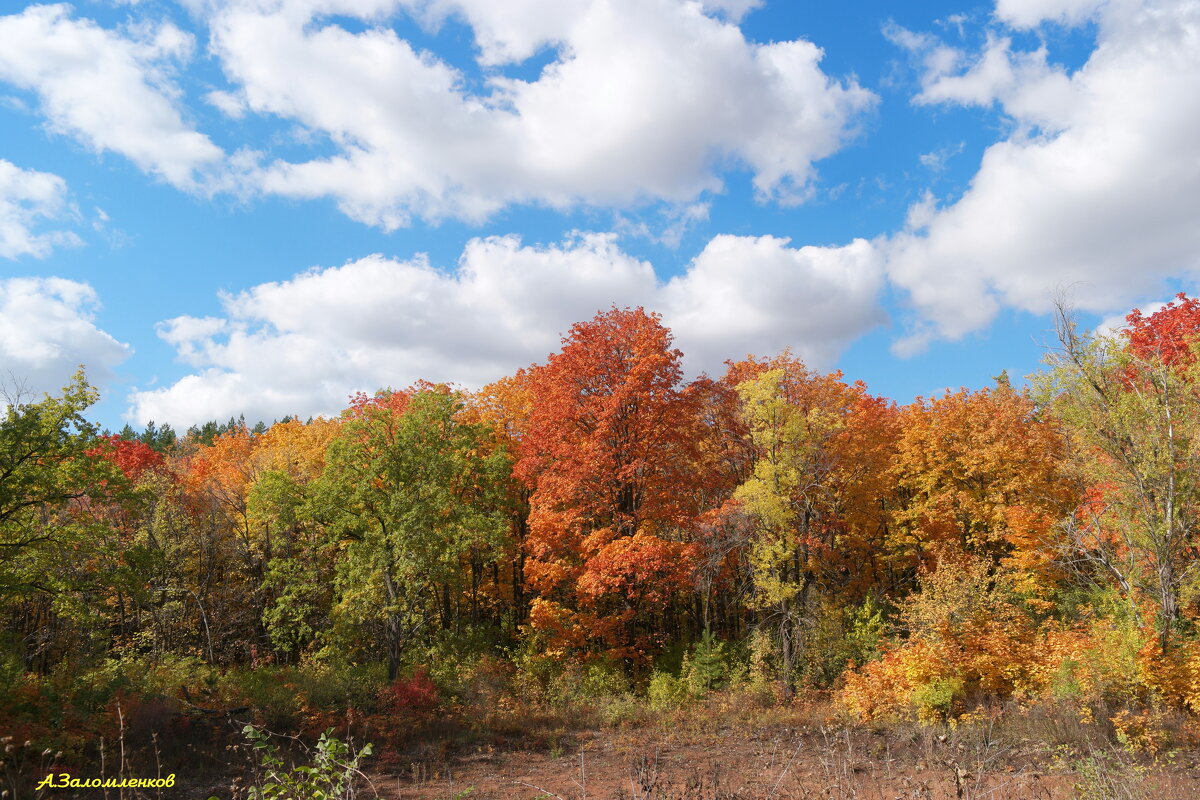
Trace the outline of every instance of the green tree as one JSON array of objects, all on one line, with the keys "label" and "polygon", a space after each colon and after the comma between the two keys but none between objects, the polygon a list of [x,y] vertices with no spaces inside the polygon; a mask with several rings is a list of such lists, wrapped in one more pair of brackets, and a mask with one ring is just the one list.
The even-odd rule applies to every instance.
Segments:
[{"label": "green tree", "polygon": [[120,472],[109,462],[87,452],[98,444],[98,429],[83,417],[83,411],[98,399],[98,392],[88,384],[81,368],[58,397],[48,395],[35,403],[20,397],[8,397],[7,409],[0,423],[0,594],[47,588],[37,570],[22,570],[20,565],[38,550],[53,544],[78,525],[69,512],[72,503],[82,504],[88,496],[106,495],[121,478]]},{"label": "green tree", "polygon": [[444,626],[451,624],[451,597],[463,574],[462,562],[472,551],[490,553],[498,549],[507,520],[500,503],[500,487],[512,468],[506,451],[496,445],[490,426],[461,422],[459,394],[435,389],[417,392],[401,411],[388,404],[365,404],[346,422],[329,448],[326,468],[313,501],[344,549],[338,565],[336,619],[381,630],[387,652],[389,679],[396,677],[404,650],[413,638],[440,619]]},{"label": "green tree", "polygon": [[1136,353],[1125,336],[1093,336],[1080,332],[1066,310],[1059,308],[1059,349],[1048,357],[1050,371],[1041,377],[1040,390],[1043,402],[1053,407],[1070,438],[1074,450],[1067,467],[1082,485],[1089,487],[1084,501],[1065,522],[1064,561],[1082,568],[1088,579],[1115,583],[1132,605],[1143,596],[1156,602],[1160,647],[1165,652],[1181,622],[1182,596],[1198,577],[1197,534],[1200,529],[1200,395],[1196,387],[1200,380],[1195,363],[1170,364],[1157,352]]}]

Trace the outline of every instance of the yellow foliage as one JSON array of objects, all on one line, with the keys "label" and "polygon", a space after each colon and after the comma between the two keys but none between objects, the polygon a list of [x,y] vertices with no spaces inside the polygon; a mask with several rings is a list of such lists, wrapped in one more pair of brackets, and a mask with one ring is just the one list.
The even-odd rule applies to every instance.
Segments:
[{"label": "yellow foliage", "polygon": [[987,560],[962,554],[945,555],[936,569],[921,574],[921,590],[902,603],[901,616],[910,636],[906,643],[855,673],[848,674],[840,696],[844,705],[865,718],[900,716],[913,712],[924,722],[951,716],[969,697],[988,696],[1003,698],[1032,696],[1038,691],[1038,667],[1043,654],[1032,621],[1014,602],[1010,580],[1003,573],[993,574]]},{"label": "yellow foliage", "polygon": [[1164,714],[1161,708],[1154,708],[1135,713],[1125,708],[1109,719],[1115,730],[1118,741],[1128,749],[1135,752],[1147,752],[1153,754],[1160,752],[1168,743],[1169,737],[1163,726]]}]

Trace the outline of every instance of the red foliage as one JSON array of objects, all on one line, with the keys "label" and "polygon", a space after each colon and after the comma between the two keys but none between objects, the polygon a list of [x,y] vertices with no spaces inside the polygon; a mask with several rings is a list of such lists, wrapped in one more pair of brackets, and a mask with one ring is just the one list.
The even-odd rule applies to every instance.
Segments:
[{"label": "red foliage", "polygon": [[1163,308],[1147,316],[1136,308],[1126,318],[1127,325],[1125,333],[1131,351],[1135,356],[1145,359],[1157,356],[1167,365],[1189,366],[1195,361],[1190,347],[1200,330],[1200,299],[1188,297],[1181,292]]},{"label": "red foliage", "polygon": [[350,397],[348,410],[350,417],[361,418],[365,416],[369,409],[388,409],[397,415],[403,414],[411,400],[413,392],[381,391],[371,395],[359,391]]},{"label": "red foliage", "polygon": [[163,467],[164,460],[161,454],[142,442],[134,440],[125,440],[114,434],[103,437],[102,443],[87,451],[88,456],[105,458],[116,465],[129,480],[136,481],[148,470],[157,470]]},{"label": "red foliage", "polygon": [[438,691],[424,667],[417,667],[410,676],[400,678],[385,689],[385,700],[388,708],[392,713],[408,710],[428,710],[437,706],[439,701]]}]

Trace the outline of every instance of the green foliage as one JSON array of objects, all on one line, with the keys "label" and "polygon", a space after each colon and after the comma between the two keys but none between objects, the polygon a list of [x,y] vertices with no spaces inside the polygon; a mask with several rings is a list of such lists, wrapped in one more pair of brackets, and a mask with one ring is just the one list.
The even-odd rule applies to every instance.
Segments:
[{"label": "green foliage", "polygon": [[926,721],[947,719],[953,709],[955,702],[962,699],[964,691],[964,682],[959,677],[941,677],[929,681],[917,687],[910,700],[917,711],[919,718]]},{"label": "green foliage", "polygon": [[726,644],[715,639],[710,630],[706,629],[691,651],[684,659],[682,669],[682,679],[689,693],[695,696],[699,696],[722,687],[728,682],[730,667],[726,651]]},{"label": "green foliage", "polygon": [[1060,663],[1051,679],[1050,686],[1051,697],[1060,702],[1078,700],[1082,695],[1082,687],[1076,676],[1079,666],[1079,662],[1070,658],[1065,658]]},{"label": "green foliage", "polygon": [[356,796],[356,782],[362,775],[358,765],[372,753],[372,744],[366,744],[356,752],[347,744],[333,736],[333,728],[322,733],[312,753],[312,763],[288,767],[269,734],[248,724],[242,731],[256,754],[260,774],[258,780],[249,789],[249,800],[349,800]]},{"label": "green foliage", "polygon": [[774,639],[769,632],[762,627],[757,627],[752,630],[747,644],[748,666],[747,678],[751,688],[760,691],[764,690],[778,678],[779,674],[777,646]]},{"label": "green foliage", "polygon": [[125,484],[119,471],[105,459],[89,456],[87,451],[98,443],[97,427],[83,417],[84,410],[98,399],[98,392],[88,384],[81,369],[58,397],[47,396],[34,403],[22,397],[11,397],[0,421],[0,596],[62,591],[64,574],[61,563],[74,540],[83,536],[89,522],[69,515],[69,504],[90,495],[96,500]]},{"label": "green foliage", "polygon": [[136,434],[127,424],[119,436],[125,439],[135,439],[145,444],[160,453],[169,451],[176,444],[177,436],[175,432],[168,423],[158,428],[154,421],[149,421],[142,434]]},{"label": "green foliage", "polygon": [[447,625],[448,597],[462,579],[460,560],[468,553],[490,553],[499,545],[505,525],[500,488],[511,468],[506,452],[490,443],[491,430],[487,426],[464,423],[457,416],[462,404],[457,395],[433,390],[415,393],[402,415],[387,407],[364,407],[362,416],[348,419],[329,448],[325,470],[313,499],[317,516],[326,521],[343,549],[337,567],[337,601],[334,611],[336,625],[382,629],[392,678],[398,673],[404,651],[416,637],[440,618]]},{"label": "green foliage", "polygon": [[512,682],[514,691],[519,699],[525,702],[542,702],[548,700],[549,688],[565,672],[566,666],[562,660],[546,655],[537,647],[537,637],[530,637],[526,641],[525,646],[512,656],[515,671]]},{"label": "green foliage", "polygon": [[879,657],[884,628],[882,612],[868,599],[863,606],[846,608],[829,601],[823,602],[812,610],[804,630],[804,647],[799,659],[799,670],[808,686],[819,688],[830,688],[845,671],[850,664],[861,665]]},{"label": "green foliage", "polygon": [[868,596],[861,606],[853,610],[846,635],[848,660],[860,665],[879,659],[881,655],[881,647],[885,638],[886,624],[884,613],[872,596]]},{"label": "green foliage", "polygon": [[376,663],[358,665],[336,660],[326,662],[313,659],[296,666],[262,665],[252,668],[227,670],[216,680],[216,691],[234,704],[251,706],[262,716],[268,727],[274,730],[295,730],[305,713],[315,711],[341,711],[352,709],[368,714],[381,711],[381,694],[388,683],[383,665]]},{"label": "green foliage", "polygon": [[554,704],[564,706],[595,703],[595,701],[621,696],[629,692],[630,686],[621,666],[615,662],[603,659],[584,664],[570,663],[548,683],[545,699]]},{"label": "green foliage", "polygon": [[[219,423],[214,420],[199,426],[193,425],[187,430],[186,435],[191,442],[207,446],[211,446],[216,438],[232,432],[243,430],[247,428],[244,415],[240,415],[237,419],[232,417],[225,423]],[[173,441],[174,433],[170,432],[169,436]],[[168,425],[166,431],[170,430]]]},{"label": "green foliage", "polygon": [[272,601],[264,608],[262,621],[275,648],[282,653],[297,653],[303,651],[319,639],[319,633],[326,616],[323,612],[328,606],[327,600],[329,593],[327,586],[319,581],[321,576],[318,565],[313,559],[275,558],[268,563],[264,584],[274,595]]},{"label": "green foliage", "polygon": [[1190,592],[1189,577],[1196,569],[1191,539],[1200,522],[1200,394],[1194,388],[1200,378],[1200,365],[1168,363],[1159,352],[1140,353],[1124,338],[1080,334],[1074,321],[1063,312],[1060,316],[1059,334],[1063,347],[1048,358],[1050,370],[1040,378],[1039,391],[1043,404],[1057,416],[1072,441],[1074,456],[1066,466],[1080,484],[1089,487],[1089,497],[1065,523],[1066,545],[1074,557],[1101,581],[1116,586],[1131,605],[1146,597],[1156,604],[1160,649],[1166,651],[1172,638],[1187,626],[1182,611]]}]

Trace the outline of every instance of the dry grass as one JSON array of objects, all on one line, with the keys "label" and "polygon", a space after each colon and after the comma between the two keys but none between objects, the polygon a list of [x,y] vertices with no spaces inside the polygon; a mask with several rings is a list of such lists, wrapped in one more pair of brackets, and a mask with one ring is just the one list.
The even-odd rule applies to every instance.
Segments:
[{"label": "dry grass", "polygon": [[909,722],[864,725],[842,718],[820,695],[766,708],[742,701],[735,695],[718,695],[691,708],[607,724],[601,707],[584,714],[531,715],[534,725],[509,742],[497,737],[461,748],[431,767],[410,767],[406,774],[389,774],[379,782],[386,797],[416,800],[507,798],[554,800],[881,800],[1064,800],[1071,798],[1126,800],[1181,800],[1194,797],[1198,774],[1187,750],[1177,749],[1153,755],[1131,752],[1115,740],[1111,726],[1081,723],[1076,712],[1068,708],[995,709],[963,724],[930,726]]}]

